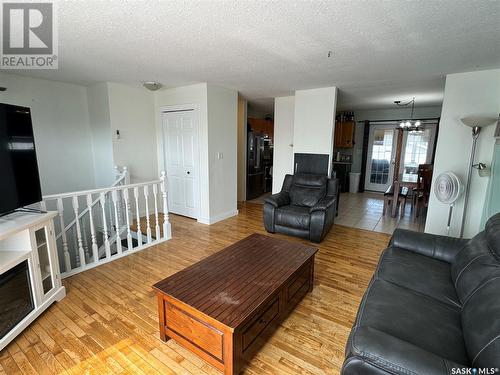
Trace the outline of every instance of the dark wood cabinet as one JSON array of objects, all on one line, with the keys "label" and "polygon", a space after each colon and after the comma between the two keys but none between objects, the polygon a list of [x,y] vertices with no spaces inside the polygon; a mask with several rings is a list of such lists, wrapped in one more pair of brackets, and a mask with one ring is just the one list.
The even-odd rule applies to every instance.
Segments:
[{"label": "dark wood cabinet", "polygon": [[255,118],[248,118],[248,124],[252,130],[263,135],[265,135],[269,136],[269,138],[273,139],[274,131],[274,124],[272,120],[259,119]]},{"label": "dark wood cabinet", "polygon": [[334,137],[334,147],[339,148],[351,148],[354,146],[355,126],[355,121],[336,121]]}]

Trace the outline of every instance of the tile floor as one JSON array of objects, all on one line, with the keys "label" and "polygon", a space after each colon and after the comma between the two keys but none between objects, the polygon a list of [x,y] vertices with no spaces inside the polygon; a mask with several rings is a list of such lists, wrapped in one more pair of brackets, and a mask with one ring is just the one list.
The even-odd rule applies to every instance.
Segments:
[{"label": "tile floor", "polygon": [[254,199],[247,201],[250,203],[264,204],[265,199],[271,195],[271,192],[268,192]]},{"label": "tile floor", "polygon": [[335,224],[351,227],[392,234],[396,228],[401,228],[419,231],[423,231],[425,224],[425,213],[418,218],[415,218],[411,209],[411,201],[407,202],[405,213],[401,219],[399,215],[394,219],[388,211],[385,216],[382,215],[384,202],[382,193],[363,192],[365,193],[342,193],[340,197],[339,208],[339,215],[335,219]]}]

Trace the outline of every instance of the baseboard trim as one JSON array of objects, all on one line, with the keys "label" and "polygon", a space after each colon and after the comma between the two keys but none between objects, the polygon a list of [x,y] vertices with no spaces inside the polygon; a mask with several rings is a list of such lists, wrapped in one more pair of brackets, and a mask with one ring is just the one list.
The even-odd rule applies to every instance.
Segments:
[{"label": "baseboard trim", "polygon": [[222,214],[213,216],[208,218],[201,217],[197,220],[198,222],[203,224],[210,225],[215,223],[229,218],[238,215],[239,211],[237,210],[233,210],[235,211],[229,211]]}]

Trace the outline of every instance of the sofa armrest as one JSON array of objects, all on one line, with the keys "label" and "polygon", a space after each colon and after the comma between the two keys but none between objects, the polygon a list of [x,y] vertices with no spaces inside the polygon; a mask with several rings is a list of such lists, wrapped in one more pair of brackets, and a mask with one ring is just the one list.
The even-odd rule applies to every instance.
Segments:
[{"label": "sofa armrest", "polygon": [[283,206],[289,205],[290,201],[290,198],[288,193],[284,191],[279,192],[270,196],[265,199],[265,203],[267,203],[271,205],[276,208]]},{"label": "sofa armrest", "polygon": [[316,211],[324,211],[334,205],[336,201],[336,197],[334,196],[326,196],[319,200],[317,204],[310,208],[309,213],[312,213]]},{"label": "sofa armrest", "polygon": [[467,244],[468,240],[451,237],[430,234],[401,229],[396,229],[390,241],[389,245],[396,247],[401,248],[423,255],[451,263],[455,257],[456,254]]}]

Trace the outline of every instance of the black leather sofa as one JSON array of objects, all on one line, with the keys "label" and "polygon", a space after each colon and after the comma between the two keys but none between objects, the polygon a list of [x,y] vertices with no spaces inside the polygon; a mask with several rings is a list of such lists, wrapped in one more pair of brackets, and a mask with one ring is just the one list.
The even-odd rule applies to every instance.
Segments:
[{"label": "black leather sofa", "polygon": [[355,323],[348,340],[342,374],[493,374],[500,368],[500,214],[496,214],[487,222],[485,230],[469,241],[396,229],[387,249],[382,254],[377,269],[361,303]]},{"label": "black leather sofa", "polygon": [[328,232],[333,224],[337,206],[338,179],[329,179],[325,176],[310,174],[300,174],[292,175],[286,174],[283,184],[282,190],[278,193],[266,198],[264,205],[264,225],[267,231],[271,233],[279,232],[290,235],[306,238],[314,242],[320,242]]}]

